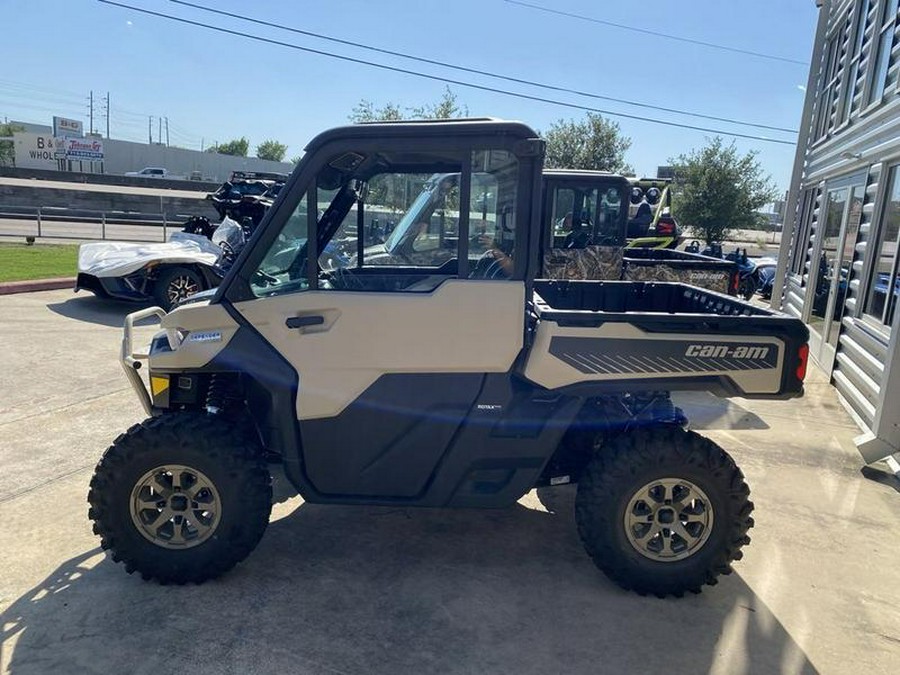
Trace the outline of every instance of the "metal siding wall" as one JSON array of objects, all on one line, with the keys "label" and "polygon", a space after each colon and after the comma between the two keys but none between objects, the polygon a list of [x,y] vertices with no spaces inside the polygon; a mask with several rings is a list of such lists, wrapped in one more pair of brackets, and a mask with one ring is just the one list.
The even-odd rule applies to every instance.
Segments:
[{"label": "metal siding wall", "polygon": [[820,217],[823,217],[822,208],[824,204],[825,195],[823,190],[820,185],[817,192],[810,229],[810,234],[806,251],[804,256],[805,260],[802,272],[801,288],[808,289],[810,282],[810,277],[816,261],[813,260],[817,239]]},{"label": "metal siding wall", "polygon": [[[818,272],[813,258],[825,197],[821,192],[827,183],[865,171],[866,186],[858,233],[851,263],[832,380],[846,405],[859,421],[881,436],[884,413],[897,409],[896,401],[884,401],[885,394],[899,380],[891,360],[900,358],[900,348],[891,349],[883,327],[874,327],[862,316],[868,285],[866,277],[877,252],[873,236],[879,225],[881,200],[890,166],[900,163],[900,39],[900,24],[896,27],[882,100],[866,106],[874,70],[886,0],[833,0],[824,5],[829,11],[828,26],[817,33],[817,53],[821,54],[811,67],[810,81],[816,81],[815,91],[807,92],[814,102],[808,125],[809,139],[795,167],[796,189],[819,187],[808,245],[803,240],[789,244],[788,270],[799,257],[804,261],[801,274],[786,274],[783,291],[782,309],[791,315],[801,316],[812,275]],[[839,36],[846,26],[849,42],[841,38],[839,65],[844,70],[837,86],[850,96],[847,118],[836,124],[834,101],[844,101],[844,93],[831,97],[823,95],[823,88],[835,85],[834,70],[829,74],[829,50],[826,36]],[[860,13],[863,13],[860,49],[856,51]],[[854,6],[849,25],[847,10]],[[895,383],[886,380],[890,372]],[[816,130],[825,133],[817,138]]]}]

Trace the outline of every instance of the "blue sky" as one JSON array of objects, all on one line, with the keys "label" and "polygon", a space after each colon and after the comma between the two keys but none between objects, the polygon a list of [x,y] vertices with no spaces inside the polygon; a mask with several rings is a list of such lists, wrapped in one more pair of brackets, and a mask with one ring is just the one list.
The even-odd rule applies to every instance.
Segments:
[{"label": "blue sky", "polygon": [[[150,114],[156,141],[158,116],[168,116],[171,142],[188,148],[247,135],[252,147],[270,137],[289,144],[289,156],[299,155],[306,141],[323,129],[345,123],[354,105],[364,98],[379,104],[392,101],[408,107],[439,100],[445,84],[183,25],[90,0],[7,0],[0,59],[6,66],[0,79],[0,117],[50,124],[53,113],[87,120],[87,93],[93,88],[96,100],[111,92],[111,137],[146,141]],[[300,29],[496,73],[594,93],[758,123],[797,129],[809,67],[661,38],[540,11],[501,0],[260,1],[195,0],[202,4]],[[683,37],[807,62],[810,56],[817,12],[813,0],[692,0],[646,0],[640,3],[593,0],[526,0],[532,4]],[[131,5],[313,48],[466,81],[631,114],[794,141],[794,135],[743,127],[537,89],[420,64],[213,15],[163,0],[120,0]],[[610,116],[633,141],[626,160],[641,174],[651,174],[669,158],[702,145],[713,134]],[[472,114],[519,119],[542,131],[559,119],[583,118],[583,111],[450,85]],[[759,150],[762,163],[783,190],[789,183],[794,147],[738,138],[739,150]],[[105,131],[105,118],[94,125]]]}]

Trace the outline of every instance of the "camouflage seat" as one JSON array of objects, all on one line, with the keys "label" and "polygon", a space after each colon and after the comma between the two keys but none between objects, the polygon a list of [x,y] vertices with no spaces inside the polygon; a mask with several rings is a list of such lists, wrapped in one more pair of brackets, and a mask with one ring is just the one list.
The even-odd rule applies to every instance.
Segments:
[{"label": "camouflage seat", "polygon": [[620,247],[591,245],[584,248],[568,249],[551,249],[544,255],[543,264],[543,278],[550,279],[585,280],[619,280],[623,272],[623,251]]}]

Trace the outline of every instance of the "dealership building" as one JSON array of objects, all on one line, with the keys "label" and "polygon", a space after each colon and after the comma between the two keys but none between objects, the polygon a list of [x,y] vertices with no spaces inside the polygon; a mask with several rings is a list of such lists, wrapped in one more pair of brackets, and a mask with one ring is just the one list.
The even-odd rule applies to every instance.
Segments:
[{"label": "dealership building", "polygon": [[95,134],[84,134],[82,122],[55,116],[53,126],[14,121],[10,123],[23,130],[12,133],[16,168],[73,171],[92,173],[122,174],[148,167],[163,167],[173,176],[192,177],[217,182],[227,180],[234,170],[289,173],[293,168],[293,164],[250,157],[242,157],[183,149],[157,143],[141,143],[103,138]]},{"label": "dealership building", "polygon": [[900,45],[898,38],[898,0],[818,0],[819,16],[792,179],[788,195],[784,230],[775,285],[772,305],[804,320],[810,328],[810,355],[827,374],[863,433],[855,439],[858,448],[867,463],[886,459],[894,472],[900,471],[900,328],[898,324],[900,205]]}]

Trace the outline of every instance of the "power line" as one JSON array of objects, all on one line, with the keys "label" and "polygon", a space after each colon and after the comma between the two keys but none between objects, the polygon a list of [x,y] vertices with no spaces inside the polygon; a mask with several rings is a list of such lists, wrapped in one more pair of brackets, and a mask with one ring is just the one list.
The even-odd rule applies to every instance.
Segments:
[{"label": "power line", "polygon": [[[77,109],[83,110],[83,104],[73,104],[68,107],[59,106],[53,107],[23,103],[13,100],[5,100],[0,96],[0,104],[12,109],[23,108],[48,112],[54,112],[58,113],[61,111],[73,116],[78,116],[73,112]],[[77,114],[83,114],[82,111]]]},{"label": "power line", "polygon": [[0,79],[0,86],[19,89],[32,90],[35,92],[43,92],[70,98],[78,99],[79,101],[83,99],[83,93],[75,92],[64,90],[33,85],[29,83],[23,83],[4,79]]},{"label": "power line", "polygon": [[549,8],[518,0],[505,0],[505,2],[535,10],[582,20],[621,29],[663,38],[746,55],[806,66],[810,63],[790,58],[778,56],[700,40],[688,38],[599,19],[566,11]]},{"label": "power line", "polygon": [[789,133],[798,133],[795,129],[750,122],[667,107],[598,94],[491,72],[391,50],[274,23],[181,0],[170,0],[170,2],[218,15],[224,16],[259,25],[344,45],[427,64],[515,83],[553,91],[562,92],[599,100],[605,100],[642,108],[756,128]]},{"label": "power line", "polygon": [[795,142],[766,137],[692,125],[619,112],[615,112],[588,106],[485,86],[441,76],[429,74],[324,51],[208,24],[108,0],[96,0],[100,3],[127,9],[141,13],[234,36],[354,63],[392,72],[399,73],[482,91],[574,109],[680,128],[722,135],[728,137],[742,138],[792,146]]}]

